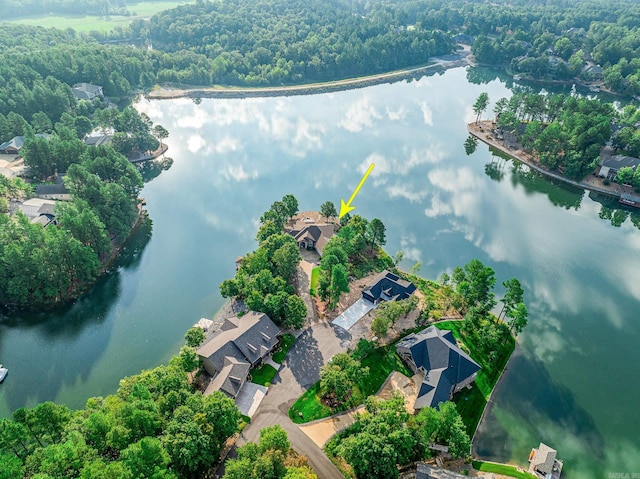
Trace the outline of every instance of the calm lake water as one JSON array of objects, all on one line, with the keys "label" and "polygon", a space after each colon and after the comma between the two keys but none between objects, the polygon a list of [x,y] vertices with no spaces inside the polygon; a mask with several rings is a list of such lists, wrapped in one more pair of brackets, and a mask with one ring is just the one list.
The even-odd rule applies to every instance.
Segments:
[{"label": "calm lake water", "polygon": [[15,408],[51,399],[81,408],[88,397],[114,393],[120,378],[167,361],[181,347],[184,331],[201,317],[212,316],[223,303],[217,284],[234,274],[234,258],[253,249],[259,216],[274,201],[291,192],[299,199],[301,209],[318,209],[322,201],[348,198],[369,164],[376,163],[372,174],[354,202],[358,214],[382,219],[387,228],[387,252],[404,251],[406,269],[420,260],[424,277],[434,278],[476,257],[495,269],[499,284],[514,275],[524,283],[531,321],[497,392],[479,437],[479,453],[488,458],[525,464],[531,447],[543,441],[558,449],[566,479],[610,477],[608,473],[640,473],[639,414],[640,394],[640,320],[637,313],[640,296],[640,232],[622,212],[610,219],[610,202],[540,178],[491,153],[482,143],[470,157],[465,154],[466,124],[475,118],[470,105],[483,90],[494,100],[510,94],[505,82],[481,70],[456,69],[418,80],[324,95],[262,99],[141,101],[137,107],[170,131],[169,146],[174,165],[148,183],[143,192],[153,224],[139,230],[117,268],[87,295],[62,312],[6,317],[0,323],[0,359],[11,371],[0,390],[0,415],[7,416]]}]

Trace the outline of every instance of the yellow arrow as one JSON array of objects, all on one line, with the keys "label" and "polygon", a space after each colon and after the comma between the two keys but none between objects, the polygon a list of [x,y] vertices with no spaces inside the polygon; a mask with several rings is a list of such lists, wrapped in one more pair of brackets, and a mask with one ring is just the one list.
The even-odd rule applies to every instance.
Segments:
[{"label": "yellow arrow", "polygon": [[355,206],[351,206],[351,204],[355,198],[361,188],[369,175],[373,169],[375,165],[372,163],[367,170],[352,194],[347,203],[346,204],[342,198],[341,200],[341,204],[340,208],[339,219],[343,217],[346,214],[355,209]]}]

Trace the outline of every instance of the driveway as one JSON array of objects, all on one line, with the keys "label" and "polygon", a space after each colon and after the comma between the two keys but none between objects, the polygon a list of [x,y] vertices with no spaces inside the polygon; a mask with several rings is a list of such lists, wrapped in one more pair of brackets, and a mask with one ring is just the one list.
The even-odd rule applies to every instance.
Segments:
[{"label": "driveway", "polygon": [[376,305],[360,297],[353,305],[348,308],[339,316],[332,321],[333,324],[342,328],[347,331],[358,321],[370,311],[376,308]]},{"label": "driveway", "polygon": [[287,432],[293,449],[307,457],[310,465],[316,472],[320,479],[344,479],[342,475],[324,453],[288,416],[288,409],[302,393],[319,379],[320,367],[331,359],[334,354],[346,351],[349,345],[349,334],[325,322],[315,322],[302,333],[286,357],[281,370],[275,378],[267,393],[238,442],[239,447],[248,441],[258,442],[260,429],[277,424],[281,425]]},{"label": "driveway", "polygon": [[240,392],[236,399],[236,404],[241,413],[247,416],[252,417],[263,399],[267,394],[267,387],[250,382],[246,382]]}]

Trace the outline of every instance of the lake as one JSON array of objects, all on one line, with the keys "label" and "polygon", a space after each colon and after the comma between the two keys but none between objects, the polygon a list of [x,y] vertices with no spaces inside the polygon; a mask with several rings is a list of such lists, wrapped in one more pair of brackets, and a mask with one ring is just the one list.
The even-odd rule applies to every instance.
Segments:
[{"label": "lake", "polygon": [[348,198],[371,162],[376,166],[354,202],[358,215],[380,218],[387,227],[387,252],[403,251],[405,269],[420,261],[422,276],[434,278],[476,257],[496,270],[498,283],[515,276],[524,284],[531,318],[502,382],[492,399],[492,407],[479,433],[478,451],[483,457],[526,465],[530,448],[543,441],[557,449],[565,464],[563,478],[600,479],[611,473],[640,473],[640,450],[638,439],[640,388],[634,382],[640,375],[640,322],[637,314],[640,286],[638,215],[612,209],[612,201],[552,183],[490,152],[482,142],[469,157],[465,152],[466,124],[475,119],[471,106],[480,92],[487,91],[492,102],[510,94],[509,84],[489,71],[457,69],[422,79],[323,95],[236,100],[201,100],[138,101],[137,107],[170,131],[168,155],[174,159],[173,166],[147,183],[143,191],[152,223],[137,231],[113,271],[75,304],[55,312],[11,315],[0,322],[0,360],[11,372],[0,388],[0,415],[7,416],[14,409],[50,399],[81,408],[88,397],[115,393],[120,378],[166,361],[181,348],[185,331],[201,317],[211,317],[223,304],[217,285],[234,274],[234,258],[254,249],[259,216],[286,193],[295,194],[302,210],[317,209],[323,201]]}]

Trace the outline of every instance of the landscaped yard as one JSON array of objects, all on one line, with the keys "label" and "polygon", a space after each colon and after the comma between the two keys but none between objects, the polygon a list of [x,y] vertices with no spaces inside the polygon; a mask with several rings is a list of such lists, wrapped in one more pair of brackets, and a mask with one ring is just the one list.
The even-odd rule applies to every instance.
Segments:
[{"label": "landscaped yard", "polygon": [[275,352],[272,356],[273,361],[280,364],[283,362],[286,355],[294,343],[296,339],[292,334],[284,334],[280,339],[278,347],[279,350]]},{"label": "landscaped yard", "polygon": [[536,479],[535,476],[527,472],[520,472],[513,466],[506,465],[480,461],[473,460],[472,464],[474,468],[479,471],[496,473],[515,478],[520,479]]},{"label": "landscaped yard", "polygon": [[275,368],[268,364],[263,364],[263,365],[250,371],[251,378],[251,382],[264,386],[268,387],[271,383],[277,372]]},{"label": "landscaped yard", "polygon": [[[414,374],[409,370],[396,353],[394,344],[372,350],[361,362],[362,367],[369,367],[369,375],[360,382],[354,389],[351,398],[341,407],[332,409],[322,404],[319,394],[319,383],[315,384],[300,397],[291,407],[289,411],[290,418],[296,423],[303,423],[318,419],[324,418],[336,413],[359,406],[369,396],[376,394],[388,376],[393,371],[398,371],[410,377]],[[302,411],[302,416],[298,415]]]},{"label": "landscaped yard", "polygon": [[310,293],[311,297],[316,295],[316,290],[317,288],[320,275],[321,268],[318,266],[312,269],[311,277],[310,282]]},{"label": "landscaped yard", "polygon": [[470,390],[465,388],[454,396],[454,401],[463,420],[470,438],[474,434],[490,394],[515,347],[515,341],[511,335],[509,341],[500,344],[498,350],[498,359],[493,363],[489,362],[485,356],[478,349],[476,341],[465,341],[466,338],[462,336],[460,331],[463,321],[445,321],[434,324],[441,330],[451,330],[455,338],[464,344],[472,357],[482,368],[479,372]]},{"label": "landscaped yard", "polygon": [[125,27],[132,21],[138,19],[146,19],[161,11],[173,8],[177,6],[195,2],[192,0],[168,0],[161,2],[143,2],[130,4],[127,9],[131,12],[131,16],[114,15],[107,18],[99,16],[77,15],[41,15],[9,20],[10,23],[13,23],[62,29],[71,28],[77,31],[84,32],[88,32],[93,30],[100,31],[106,31],[111,30],[117,26]]}]

